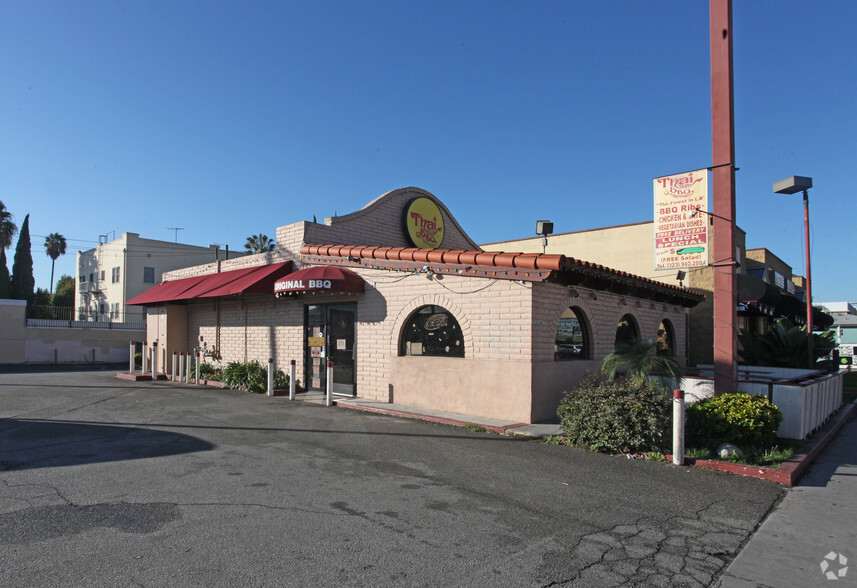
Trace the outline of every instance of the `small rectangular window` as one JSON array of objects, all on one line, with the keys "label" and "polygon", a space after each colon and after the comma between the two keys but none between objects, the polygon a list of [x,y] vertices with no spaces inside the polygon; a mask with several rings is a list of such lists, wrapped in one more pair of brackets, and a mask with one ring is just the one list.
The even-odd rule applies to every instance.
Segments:
[{"label": "small rectangular window", "polygon": [[80,281],[81,283],[85,283],[86,281],[86,275],[84,274],[83,273],[80,277]]},{"label": "small rectangular window", "polygon": [[112,283],[118,283],[120,280],[120,267],[116,267],[112,268]]},{"label": "small rectangular window", "polygon": [[105,280],[105,273],[103,269],[100,273],[100,280],[103,281]]},{"label": "small rectangular window", "polygon": [[92,282],[94,281],[94,273],[90,273],[89,276],[89,281]]},{"label": "small rectangular window", "polygon": [[155,269],[152,267],[143,267],[143,283],[155,283]]}]

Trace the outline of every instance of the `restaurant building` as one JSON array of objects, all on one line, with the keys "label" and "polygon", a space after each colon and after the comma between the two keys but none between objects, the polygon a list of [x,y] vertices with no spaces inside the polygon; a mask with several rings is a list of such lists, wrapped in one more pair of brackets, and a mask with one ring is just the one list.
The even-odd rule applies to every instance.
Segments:
[{"label": "restaurant building", "polygon": [[326,389],[326,362],[333,362],[333,393],[412,406],[527,423],[553,419],[562,394],[576,385],[624,337],[656,341],[684,364],[687,358],[687,312],[704,298],[702,294],[558,254],[488,252],[478,248],[439,199],[419,188],[404,188],[384,194],[355,213],[326,219],[324,224],[302,221],[277,228],[276,251],[165,273],[163,282],[129,303],[148,306],[147,340],[157,346],[161,372],[174,352],[185,353],[202,346],[207,361],[224,366],[230,362],[273,359],[280,369],[296,361],[298,381],[308,389]]}]

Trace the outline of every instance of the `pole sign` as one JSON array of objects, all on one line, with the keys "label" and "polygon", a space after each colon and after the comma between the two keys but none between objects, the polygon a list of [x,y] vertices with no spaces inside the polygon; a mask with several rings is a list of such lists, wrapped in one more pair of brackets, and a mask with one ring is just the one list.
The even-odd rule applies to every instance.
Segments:
[{"label": "pole sign", "polygon": [[708,265],[708,215],[701,212],[707,210],[708,194],[708,169],[694,171],[654,179],[654,266],[656,270],[684,268],[704,266]]}]

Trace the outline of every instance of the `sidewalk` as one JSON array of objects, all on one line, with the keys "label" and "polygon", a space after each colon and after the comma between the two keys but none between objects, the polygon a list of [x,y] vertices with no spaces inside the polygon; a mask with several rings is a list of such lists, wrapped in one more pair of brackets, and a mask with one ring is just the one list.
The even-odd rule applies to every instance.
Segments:
[{"label": "sidewalk", "polygon": [[766,586],[857,586],[857,418],[851,417],[835,438],[814,461],[800,481],[771,513],[715,585],[719,588],[744,588]]}]

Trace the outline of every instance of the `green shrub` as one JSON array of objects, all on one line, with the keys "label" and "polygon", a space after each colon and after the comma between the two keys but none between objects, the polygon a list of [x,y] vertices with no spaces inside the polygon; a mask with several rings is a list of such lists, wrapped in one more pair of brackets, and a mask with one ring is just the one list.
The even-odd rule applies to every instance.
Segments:
[{"label": "green shrub", "polygon": [[142,353],[135,353],[134,356],[134,363],[135,369],[142,369]]},{"label": "green shrub", "polygon": [[739,392],[719,395],[691,404],[687,407],[687,420],[686,429],[689,442],[702,445],[713,446],[726,442],[737,444],[758,445],[772,442],[776,436],[776,432],[782,420],[782,412],[765,397],[761,395],[751,395]]},{"label": "green shrub", "polygon": [[222,370],[208,363],[200,363],[200,375],[201,379],[212,381],[221,381],[223,377]]},{"label": "green shrub", "polygon": [[563,431],[571,444],[593,450],[619,453],[668,450],[671,441],[672,400],[657,383],[637,383],[624,379],[603,382],[589,376],[575,390],[566,393],[558,409]]},{"label": "green shrub", "polygon": [[[231,362],[223,371],[222,381],[227,387],[235,389],[242,388],[247,392],[258,393],[267,392],[267,366],[263,366],[256,360],[247,363]],[[276,370],[274,374],[273,385],[275,389],[285,389],[289,387],[289,377],[280,370]]]}]

